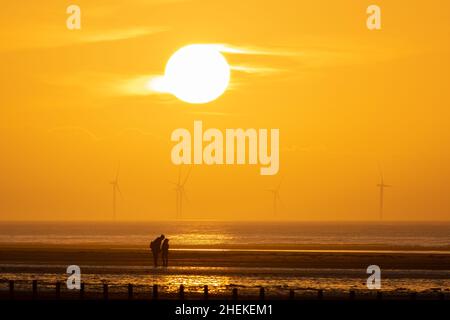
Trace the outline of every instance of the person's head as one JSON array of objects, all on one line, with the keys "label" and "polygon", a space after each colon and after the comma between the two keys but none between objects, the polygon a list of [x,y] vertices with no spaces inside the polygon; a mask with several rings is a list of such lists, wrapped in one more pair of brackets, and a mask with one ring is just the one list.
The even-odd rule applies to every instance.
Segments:
[{"label": "person's head", "polygon": [[162,239],[166,239],[165,238],[164,234],[161,234],[160,238]]}]

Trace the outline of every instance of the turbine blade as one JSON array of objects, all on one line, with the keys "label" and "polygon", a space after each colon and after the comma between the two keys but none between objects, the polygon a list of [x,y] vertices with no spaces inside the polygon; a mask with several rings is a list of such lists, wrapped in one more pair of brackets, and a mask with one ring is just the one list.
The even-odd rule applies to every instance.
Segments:
[{"label": "turbine blade", "polygon": [[184,195],[184,199],[185,197],[187,203],[190,203],[189,196],[188,198],[187,193],[185,189],[182,189],[181,193],[183,198]]},{"label": "turbine blade", "polygon": [[277,192],[280,188],[284,178],[284,176],[282,176],[280,180],[278,185],[277,186],[275,190],[277,190]]},{"label": "turbine blade", "polygon": [[183,179],[183,184],[182,182],[181,186],[184,186],[188,179],[191,171],[192,167],[189,167],[188,172],[184,180]]},{"label": "turbine blade", "polygon": [[116,182],[115,186],[117,190],[118,191],[121,198],[123,201],[123,195],[118,184]]},{"label": "turbine blade", "polygon": [[381,181],[381,184],[383,184],[384,178],[383,174],[383,170],[382,170],[380,162],[378,160],[377,165],[378,165],[378,169]]},{"label": "turbine blade", "polygon": [[120,168],[120,163],[119,161],[116,172],[116,176],[115,180],[117,183],[118,180]]},{"label": "turbine blade", "polygon": [[282,200],[279,194],[277,193],[276,197],[283,208],[286,208],[283,201]]}]

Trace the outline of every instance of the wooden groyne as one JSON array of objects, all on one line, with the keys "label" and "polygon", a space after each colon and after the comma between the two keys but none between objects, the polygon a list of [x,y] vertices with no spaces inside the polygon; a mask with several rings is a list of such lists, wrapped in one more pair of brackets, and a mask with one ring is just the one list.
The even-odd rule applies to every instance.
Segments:
[{"label": "wooden groyne", "polygon": [[[66,285],[57,280],[55,283],[41,282],[37,280],[27,281],[6,280],[8,286],[7,290],[0,291],[0,299],[31,299],[35,300],[40,299],[91,299],[96,300],[123,299],[134,300],[151,299],[155,300],[162,299],[177,299],[182,300],[186,299],[199,300],[217,299],[236,300],[263,300],[267,299],[286,300],[322,300],[326,299],[353,300],[390,300],[394,299],[417,300],[449,300],[450,291],[441,289],[432,292],[422,293],[411,291],[406,291],[401,294],[392,294],[392,292],[384,292],[380,290],[370,290],[361,291],[354,290],[335,292],[328,292],[321,289],[287,289],[284,295],[279,293],[270,295],[270,291],[264,287],[260,287],[258,292],[250,294],[244,290],[240,291],[238,287],[230,288],[230,292],[222,292],[212,294],[208,285],[204,285],[201,292],[197,289],[191,291],[182,284],[179,287],[177,291],[164,292],[158,284],[143,286],[142,285],[136,286],[130,283],[124,286],[112,285],[106,283],[102,283],[98,291],[99,284],[88,284],[81,282],[79,289],[68,289],[62,290]],[[22,283],[22,289],[18,290],[17,282]],[[113,292],[109,289],[113,288],[117,290]],[[138,292],[137,287],[142,290]],[[306,290],[309,294],[304,294]]]}]

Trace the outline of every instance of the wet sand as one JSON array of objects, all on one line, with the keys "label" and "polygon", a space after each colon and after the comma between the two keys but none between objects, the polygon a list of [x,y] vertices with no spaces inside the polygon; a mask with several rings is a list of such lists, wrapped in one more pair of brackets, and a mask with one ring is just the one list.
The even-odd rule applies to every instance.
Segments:
[{"label": "wet sand", "polygon": [[[170,251],[170,265],[182,267],[225,267],[248,268],[254,267],[263,268],[302,268],[359,269],[375,264],[385,269],[416,270],[450,270],[450,254],[433,252],[408,252],[404,251],[394,252],[325,250],[297,251],[281,251],[266,248],[262,251],[245,249],[223,250],[207,250],[191,248],[187,249],[178,248]],[[61,266],[75,264],[82,266],[152,266],[152,258],[150,252],[145,248],[125,248],[87,247],[79,248],[64,246],[51,246],[43,248],[36,246],[16,246],[1,245],[0,250],[0,263],[2,272],[20,272],[18,265],[30,266],[34,265]]]},{"label": "wet sand", "polygon": [[[54,289],[56,280],[64,282],[67,276],[66,269],[68,265],[76,264],[82,268],[86,286],[86,299],[102,299],[102,281],[110,284],[110,299],[127,299],[127,284],[132,283],[136,286],[135,299],[147,299],[152,296],[152,284],[156,283],[161,286],[161,299],[176,299],[180,284],[185,284],[190,299],[202,299],[203,284],[210,284],[211,295],[217,298],[231,299],[231,288],[239,288],[240,297],[258,298],[259,285],[266,286],[268,297],[278,299],[288,299],[289,289],[294,287],[296,297],[300,299],[317,299],[318,288],[323,288],[327,299],[348,297],[349,290],[357,290],[360,298],[374,299],[376,293],[367,291],[365,287],[366,268],[370,265],[375,264],[381,267],[387,280],[383,288],[387,299],[408,298],[411,291],[417,290],[424,299],[441,299],[441,295],[447,295],[450,289],[446,278],[450,270],[450,254],[446,252],[436,252],[418,251],[413,252],[385,250],[380,251],[366,250],[345,250],[284,248],[278,249],[264,247],[219,249],[215,248],[175,248],[170,251],[170,268],[152,268],[152,257],[147,247],[127,247],[86,246],[72,247],[68,246],[0,245],[0,300],[9,298],[8,287],[8,280],[15,279],[18,299],[31,299],[31,280],[36,279],[39,283],[40,299],[54,298]],[[68,292],[65,288],[61,294],[66,298],[78,299],[80,294]],[[411,280],[411,287],[405,288],[405,282]]]}]

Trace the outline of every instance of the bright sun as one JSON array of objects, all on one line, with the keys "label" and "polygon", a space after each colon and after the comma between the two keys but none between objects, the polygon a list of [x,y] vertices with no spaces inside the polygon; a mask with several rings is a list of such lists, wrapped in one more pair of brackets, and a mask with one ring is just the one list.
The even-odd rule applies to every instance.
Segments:
[{"label": "bright sun", "polygon": [[165,70],[165,74],[160,85],[164,91],[168,92],[174,95],[179,99],[188,103],[198,104],[207,103],[216,99],[223,94],[228,86],[230,78],[230,67],[225,58],[215,46],[204,44],[187,45],[179,50],[172,55],[167,63]]}]

